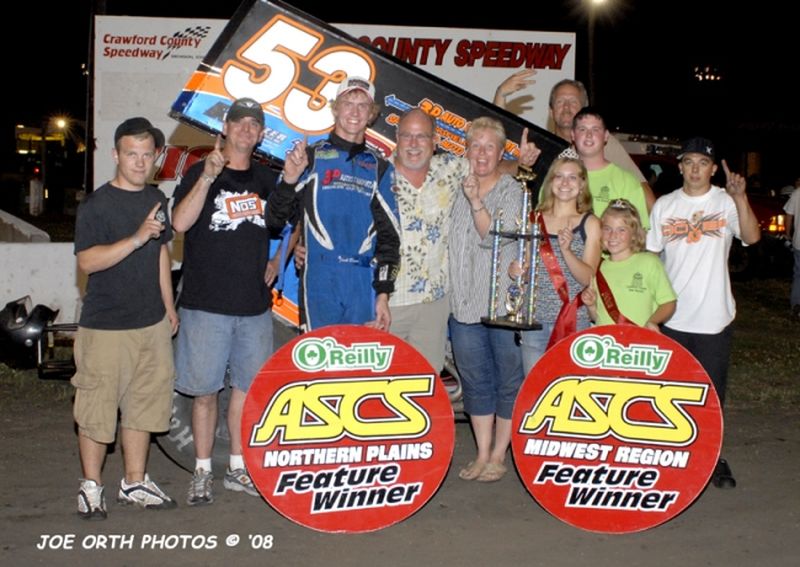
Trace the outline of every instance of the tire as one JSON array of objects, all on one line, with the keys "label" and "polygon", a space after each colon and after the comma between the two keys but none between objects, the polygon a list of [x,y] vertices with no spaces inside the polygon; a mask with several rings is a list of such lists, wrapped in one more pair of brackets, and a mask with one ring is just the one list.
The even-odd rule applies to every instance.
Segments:
[{"label": "tire", "polygon": [[[174,394],[172,415],[169,432],[163,435],[157,436],[156,440],[161,450],[174,462],[186,470],[192,472],[195,467],[195,449],[193,439],[191,423],[193,398],[176,392]],[[212,466],[215,476],[223,475],[228,465],[228,459],[230,451],[230,437],[227,425],[227,410],[230,397],[230,388],[226,377],[226,387],[219,393],[218,406],[218,416],[212,455]],[[274,345],[276,350],[297,336],[297,329],[273,317],[274,327]]]}]

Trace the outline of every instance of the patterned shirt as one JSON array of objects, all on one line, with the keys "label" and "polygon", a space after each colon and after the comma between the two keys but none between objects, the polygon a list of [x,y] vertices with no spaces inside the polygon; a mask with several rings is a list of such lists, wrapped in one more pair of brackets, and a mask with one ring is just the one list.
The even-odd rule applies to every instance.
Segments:
[{"label": "patterned shirt", "polygon": [[[461,323],[470,324],[479,323],[482,316],[488,315],[493,235],[489,234],[482,240],[474,224],[469,201],[462,194],[457,198],[453,208],[449,251],[450,255],[450,278],[452,283],[451,310],[454,318]],[[521,185],[509,175],[502,175],[495,186],[484,199],[484,203],[493,219],[502,211],[503,231],[515,231],[521,215],[522,201]],[[507,275],[508,266],[517,256],[517,247],[513,239],[502,239],[498,270],[498,315],[505,315],[505,293],[512,280]]]},{"label": "patterned shirt", "polygon": [[395,283],[395,291],[390,298],[390,306],[401,306],[428,303],[441,299],[449,290],[448,258],[447,249],[450,227],[450,214],[456,197],[459,193],[462,181],[469,171],[468,160],[448,154],[432,156],[429,170],[421,188],[417,189],[396,170],[395,195],[399,211],[401,227],[401,259],[400,272]]}]

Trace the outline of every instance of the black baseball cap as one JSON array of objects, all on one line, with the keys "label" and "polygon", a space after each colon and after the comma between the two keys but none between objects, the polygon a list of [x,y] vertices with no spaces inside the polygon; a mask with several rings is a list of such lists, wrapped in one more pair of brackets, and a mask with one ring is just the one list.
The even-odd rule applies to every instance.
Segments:
[{"label": "black baseball cap", "polygon": [[114,136],[114,144],[117,145],[121,137],[141,134],[147,132],[153,136],[156,148],[163,148],[165,144],[165,137],[162,131],[152,125],[150,121],[142,117],[134,117],[126,120],[119,125],[116,130]]},{"label": "black baseball cap", "polygon": [[713,160],[716,160],[715,148],[713,142],[706,138],[698,137],[694,137],[683,142],[678,159],[682,159],[686,153],[697,153],[709,157]]},{"label": "black baseball cap", "polygon": [[263,110],[260,104],[251,98],[241,98],[234,101],[228,109],[225,120],[229,122],[235,122],[240,120],[245,117],[252,117],[263,127],[265,122]]}]

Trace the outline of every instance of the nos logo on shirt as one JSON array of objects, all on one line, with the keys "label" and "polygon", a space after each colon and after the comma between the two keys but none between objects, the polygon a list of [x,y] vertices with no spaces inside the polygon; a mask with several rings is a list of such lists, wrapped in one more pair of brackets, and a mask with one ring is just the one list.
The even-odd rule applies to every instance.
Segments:
[{"label": "nos logo on shirt", "polygon": [[246,195],[235,195],[225,200],[225,204],[228,215],[231,220],[257,215],[262,216],[263,212],[261,200],[257,194],[251,193]]}]

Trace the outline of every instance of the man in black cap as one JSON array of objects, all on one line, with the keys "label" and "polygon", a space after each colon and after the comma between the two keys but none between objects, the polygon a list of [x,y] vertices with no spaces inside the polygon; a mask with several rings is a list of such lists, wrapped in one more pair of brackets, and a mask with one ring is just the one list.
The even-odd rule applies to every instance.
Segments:
[{"label": "man in black cap", "polygon": [[268,167],[253,160],[252,154],[264,133],[264,115],[260,103],[247,97],[233,102],[227,113],[223,127],[225,146],[217,136],[214,148],[205,159],[189,168],[174,194],[173,227],[184,234],[183,286],[180,301],[181,330],[176,343],[176,390],[193,397],[192,419],[196,464],[186,501],[190,506],[213,503],[211,461],[218,409],[218,394],[225,386],[226,367],[229,371],[231,391],[227,414],[231,453],[223,484],[226,489],[258,496],[243,462],[240,425],[243,406],[250,383],[273,351],[270,279],[267,273],[270,235],[280,230],[283,225],[267,212],[266,200],[275,187],[276,176]]},{"label": "man in black cap", "polygon": [[172,238],[165,195],[147,182],[154,165],[158,149],[164,146],[164,134],[143,117],[127,119],[116,130],[113,157],[117,165],[116,177],[85,197],[78,209],[75,233],[75,250],[79,268],[89,276],[75,343],[76,373],[71,382],[76,387],[74,414],[79,434],[79,448],[83,477],[78,497],[78,515],[85,519],[106,519],[106,508],[101,473],[108,445],[114,442],[119,410],[125,476],[120,482],[118,502],[149,509],[175,508],[175,503],[145,474],[151,433],[169,430],[174,375],[171,336],[177,329],[178,319],[174,309],[167,244]]},{"label": "man in black cap", "polygon": [[[731,344],[732,322],[735,316],[735,304],[731,289],[727,263],[733,236],[748,245],[760,240],[759,226],[745,193],[746,183],[742,176],[730,171],[724,159],[721,163],[726,176],[726,188],[712,186],[711,179],[717,170],[714,144],[706,138],[693,138],[684,142],[679,158],[679,168],[683,177],[683,187],[659,198],[654,205],[651,215],[651,227],[647,239],[647,249],[657,253],[662,252],[666,270],[678,298],[676,311],[663,328],[664,334],[679,342],[696,357],[709,375],[716,389],[720,403],[724,403]],[[735,480],[726,461],[720,458],[712,480],[717,487],[735,488]]]}]

